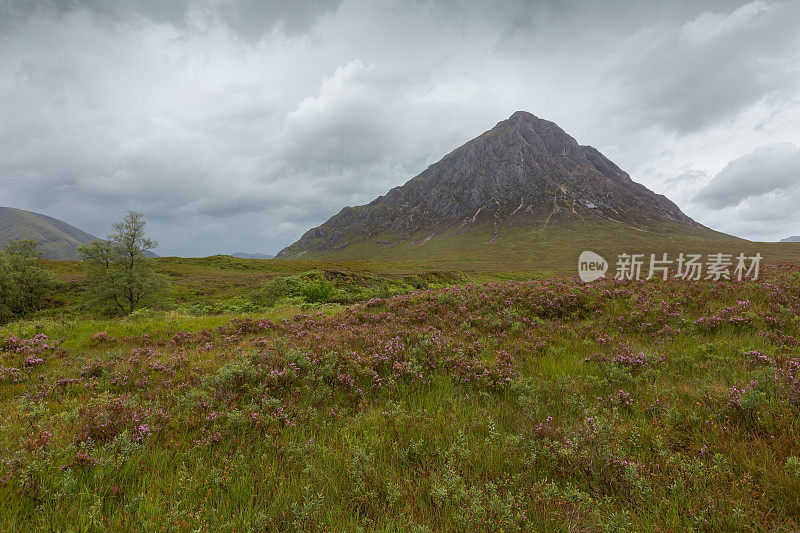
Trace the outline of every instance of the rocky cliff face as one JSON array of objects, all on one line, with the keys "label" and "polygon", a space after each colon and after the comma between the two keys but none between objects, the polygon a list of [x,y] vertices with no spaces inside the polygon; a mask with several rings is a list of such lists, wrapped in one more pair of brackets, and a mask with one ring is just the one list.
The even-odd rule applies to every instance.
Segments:
[{"label": "rocky cliff face", "polygon": [[553,122],[540,119],[521,110],[483,134],[455,150],[403,185],[363,206],[347,207],[320,226],[310,230],[298,241],[280,252],[277,257],[296,257],[308,251],[325,251],[341,249],[361,240],[380,238],[384,244],[398,244],[418,237],[422,234],[433,236],[446,230],[464,232],[479,230],[498,231],[504,227],[526,225],[541,227],[565,221],[586,221],[608,219],[639,227],[649,227],[662,221],[702,227],[681,212],[675,204],[634,181],[623,171],[593,147],[580,145]]}]

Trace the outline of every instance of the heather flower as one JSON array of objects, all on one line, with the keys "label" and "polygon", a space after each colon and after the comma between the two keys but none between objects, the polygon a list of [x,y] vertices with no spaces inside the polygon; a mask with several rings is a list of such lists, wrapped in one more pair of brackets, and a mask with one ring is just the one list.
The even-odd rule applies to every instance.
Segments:
[{"label": "heather flower", "polygon": [[45,362],[44,358],[39,357],[35,356],[27,356],[24,361],[23,366],[24,368],[28,368],[40,365]]},{"label": "heather flower", "polygon": [[28,451],[33,451],[37,449],[45,447],[51,439],[53,435],[50,431],[46,430],[41,430],[35,437],[27,438],[23,445]]},{"label": "heather flower", "polygon": [[768,356],[764,354],[757,350],[754,350],[743,353],[746,360],[746,364],[749,366],[770,366],[774,364],[773,360]]},{"label": "heather flower", "polygon": [[0,366],[0,382],[17,383],[21,382],[23,378],[21,373],[18,368]]},{"label": "heather flower", "polygon": [[800,406],[800,361],[793,359],[789,359],[781,362],[776,369],[774,377],[775,381],[780,385],[780,394],[791,404],[795,406]]},{"label": "heather flower", "polygon": [[94,334],[91,337],[93,344],[98,344],[116,342],[116,338],[109,335],[106,331],[102,331]]},{"label": "heather flower", "polygon": [[80,371],[80,375],[85,378],[95,378],[101,376],[104,370],[104,366],[102,362],[98,361],[94,361],[83,367]]},{"label": "heather flower", "polygon": [[100,461],[93,458],[90,455],[83,451],[77,451],[74,456],[72,462],[63,467],[65,470],[77,467],[81,469],[87,469],[100,463]]},{"label": "heather flower", "polygon": [[152,434],[152,430],[150,426],[146,424],[141,424],[134,427],[132,433],[132,440],[137,443],[141,443],[147,437]]},{"label": "heather flower", "polygon": [[630,393],[622,390],[618,390],[607,397],[606,401],[610,404],[625,408],[629,408],[633,406],[633,401]]},{"label": "heather flower", "polygon": [[612,363],[629,369],[632,371],[639,371],[647,367],[664,361],[663,355],[657,357],[653,356],[649,356],[643,353],[623,352],[614,355],[610,357],[600,353],[596,353],[586,358],[585,361],[603,362]]}]

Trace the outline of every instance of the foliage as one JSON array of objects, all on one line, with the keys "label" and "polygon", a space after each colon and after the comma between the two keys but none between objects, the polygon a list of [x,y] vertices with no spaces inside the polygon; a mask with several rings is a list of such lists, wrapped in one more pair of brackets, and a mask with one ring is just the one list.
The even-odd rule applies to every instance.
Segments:
[{"label": "foliage", "polygon": [[156,293],[166,285],[165,279],[155,273],[149,263],[146,253],[157,246],[156,242],[145,236],[144,229],[145,223],[141,214],[130,210],[122,221],[113,224],[113,232],[107,241],[95,241],[78,249],[84,261],[90,264],[92,268],[90,278],[94,291],[95,300],[103,307],[115,309],[122,313],[132,313],[149,297]]},{"label": "foliage", "polygon": [[29,240],[19,240],[10,242],[0,254],[0,320],[15,316],[19,316],[36,311],[42,307],[51,293],[55,285],[51,275],[41,267],[40,261],[41,255],[36,242]]},{"label": "foliage", "polygon": [[395,279],[385,276],[334,270],[319,270],[315,269],[299,274],[272,278],[250,294],[250,300],[259,307],[271,307],[283,301],[293,301],[314,304],[330,303],[347,304],[378,298],[386,298],[396,295],[429,288],[446,286],[466,282],[466,278],[462,274],[441,271],[423,272],[413,276],[404,276],[400,279]]},{"label": "foliage", "polygon": [[286,277],[277,277],[270,280],[257,290],[251,293],[250,300],[256,305],[260,307],[271,307],[289,295],[289,287]]}]

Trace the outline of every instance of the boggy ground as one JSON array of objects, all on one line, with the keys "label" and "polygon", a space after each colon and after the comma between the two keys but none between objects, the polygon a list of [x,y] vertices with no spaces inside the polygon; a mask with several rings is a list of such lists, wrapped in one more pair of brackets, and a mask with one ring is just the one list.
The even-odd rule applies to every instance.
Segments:
[{"label": "boggy ground", "polygon": [[144,316],[131,319],[11,324],[0,338],[0,527],[4,530],[136,530],[218,531],[307,530],[349,531],[706,530],[797,529],[800,511],[800,266],[776,265],[755,282],[624,282],[605,280],[586,285],[567,277],[450,287],[373,300],[328,314],[283,317],[291,308],[242,318],[198,317],[175,320]]}]

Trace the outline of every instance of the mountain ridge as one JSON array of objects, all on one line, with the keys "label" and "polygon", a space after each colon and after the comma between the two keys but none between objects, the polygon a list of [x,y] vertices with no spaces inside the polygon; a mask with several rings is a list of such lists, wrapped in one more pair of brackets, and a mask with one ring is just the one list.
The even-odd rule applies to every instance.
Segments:
[{"label": "mountain ridge", "polygon": [[270,254],[260,253],[236,252],[228,254],[232,257],[244,259],[273,259],[274,255]]},{"label": "mountain ridge", "polygon": [[63,221],[47,215],[17,208],[0,206],[0,248],[4,247],[11,240],[27,239],[36,241],[47,259],[65,259],[72,260],[80,258],[76,248],[98,238],[82,230]]}]

